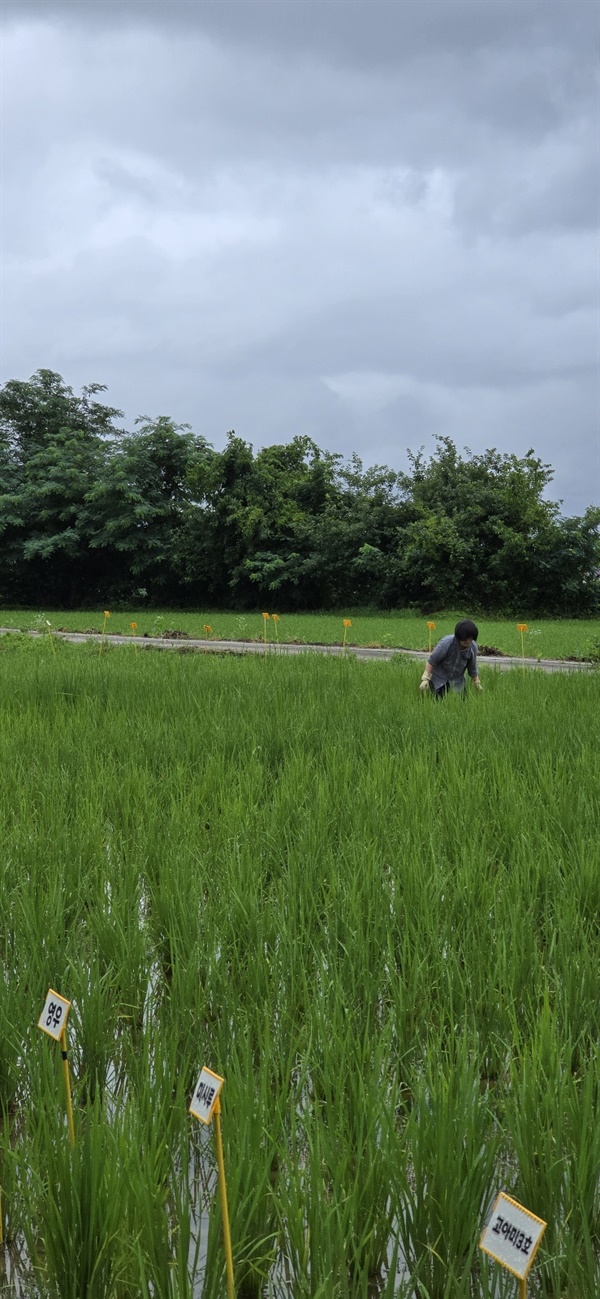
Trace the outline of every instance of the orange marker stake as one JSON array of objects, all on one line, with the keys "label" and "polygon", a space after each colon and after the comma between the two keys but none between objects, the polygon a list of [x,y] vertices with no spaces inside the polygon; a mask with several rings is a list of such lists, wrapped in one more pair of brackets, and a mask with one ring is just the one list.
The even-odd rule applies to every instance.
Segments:
[{"label": "orange marker stake", "polygon": [[67,1034],[67,1024],[65,1022],[61,1037],[61,1052],[65,1085],[68,1126],[70,1139],[73,1148],[75,1145],[75,1137],[71,1090],[68,1057]]},{"label": "orange marker stake", "polygon": [[100,645],[99,653],[101,656],[104,645],[106,627],[107,621],[110,617],[110,611],[104,609],[103,614],[104,620],[103,624],[101,644]]},{"label": "orange marker stake", "polygon": [[223,1223],[227,1279],[228,1299],[234,1299],[234,1280],[233,1263],[226,1186],[220,1116],[220,1101],[218,1097],[214,1109],[215,1138],[219,1173],[219,1181],[220,1197]]},{"label": "orange marker stake", "polygon": [[522,670],[525,670],[524,640],[524,635],[528,630],[528,625],[524,623],[517,624],[517,629],[520,633],[521,637],[522,659]]},{"label": "orange marker stake", "polygon": [[233,1260],[227,1199],[220,1117],[220,1092],[224,1084],[224,1079],[205,1066],[202,1070],[188,1111],[203,1124],[209,1125],[214,1117],[215,1138],[219,1178],[219,1189],[223,1223],[224,1241],[226,1260],[227,1288],[228,1299],[235,1299]]},{"label": "orange marker stake", "polygon": [[70,1141],[73,1147],[75,1143],[75,1137],[70,1080],[68,1061],[67,1032],[67,1020],[71,1004],[68,1000],[50,988],[47,994],[43,1009],[38,1021],[38,1027],[55,1041],[60,1042],[65,1084],[67,1116]]}]

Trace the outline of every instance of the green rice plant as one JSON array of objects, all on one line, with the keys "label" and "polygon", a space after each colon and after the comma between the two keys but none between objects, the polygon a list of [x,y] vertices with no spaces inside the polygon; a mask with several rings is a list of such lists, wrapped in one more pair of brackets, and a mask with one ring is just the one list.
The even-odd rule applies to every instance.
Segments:
[{"label": "green rice plant", "polygon": [[23,995],[24,990],[7,967],[0,966],[0,978],[2,982],[2,997],[0,1001],[0,1122],[4,1117],[8,1119],[14,1117],[21,1080],[22,1071],[20,1051],[22,1046],[23,1030],[30,1016],[29,999]]},{"label": "green rice plant", "polygon": [[282,1242],[282,1267],[286,1282],[286,1292],[298,1299],[351,1299],[352,1289],[348,1272],[342,1217],[336,1188],[331,1187],[321,1146],[322,1128],[319,1121],[307,1124],[293,1110],[290,1123],[289,1147],[282,1152],[280,1192],[276,1201]]},{"label": "green rice plant", "polygon": [[86,922],[86,945],[89,963],[95,965],[100,981],[107,984],[111,1003],[109,1020],[116,1039],[113,1043],[114,1087],[118,1087],[122,1081],[120,1069],[121,1044],[127,1037],[136,1042],[140,1040],[143,1032],[143,1014],[151,975],[152,957],[142,905],[141,882],[134,863],[133,869],[111,871],[100,890],[97,906],[90,909]]},{"label": "green rice plant", "polygon": [[77,1101],[84,1107],[103,1097],[111,1076],[114,1072],[115,1041],[118,1025],[118,1012],[115,1003],[111,970],[101,974],[97,957],[85,955],[71,964],[69,982],[73,1003],[73,1012],[68,1024],[73,1047],[71,1054],[77,1077]]},{"label": "green rice plant", "polygon": [[353,1282],[362,1276],[372,1280],[379,1276],[387,1258],[394,1214],[392,1206],[392,1170],[390,1165],[386,1118],[387,1108],[397,1103],[398,1086],[388,1070],[390,1030],[352,1013],[332,984],[314,1008],[310,1026],[313,1048],[310,1066],[310,1089],[312,1101],[306,1117],[306,1125],[317,1123],[321,1129],[320,1148],[324,1173],[336,1202],[344,1243],[346,1269]]},{"label": "green rice plant", "polygon": [[591,1299],[598,1293],[600,1230],[600,1070],[597,1051],[580,1076],[572,1072],[570,1047],[563,1048],[557,1036],[552,1011],[547,1001],[531,1040],[514,1056],[510,1091],[506,1103],[506,1122],[519,1166],[514,1188],[515,1195],[549,1222],[540,1251],[539,1269],[544,1295],[559,1296],[570,1286],[583,1299]]},{"label": "green rice plant", "polygon": [[[193,1299],[202,1238],[197,1213],[189,1155],[189,1142],[187,1132],[182,1132],[180,1140],[171,1151],[171,1174],[167,1184],[156,1180],[156,1171],[162,1160],[150,1168],[145,1162],[131,1170],[130,1179],[131,1202],[129,1207],[131,1215],[131,1293],[144,1299]],[[128,1140],[136,1147],[135,1127],[128,1132]]]},{"label": "green rice plant", "polygon": [[[595,774],[598,701],[594,677],[488,672],[485,695],[423,707],[414,663],[278,657],[249,660],[84,649],[15,639],[0,643],[3,667],[0,812],[0,964],[7,996],[0,999],[0,1038],[9,1223],[17,1285],[50,1294],[42,1237],[50,1211],[45,1172],[68,1152],[60,1051],[35,1028],[45,992],[52,985],[74,1001],[69,1030],[78,1150],[91,1116],[113,1142],[111,1161],[89,1149],[103,1187],[119,1171],[115,1272],[106,1283],[119,1299],[187,1290],[197,1247],[196,1299],[222,1293],[223,1254],[210,1131],[203,1137],[186,1112],[200,1065],[207,1062],[225,1076],[223,1127],[238,1283],[270,1298],[372,1299],[370,1290],[414,1299],[430,1293],[497,1299],[505,1282],[476,1252],[490,1191],[503,1184],[553,1225],[530,1288],[569,1283],[577,1299],[595,1285],[599,1247],[594,1177],[600,984],[597,849],[600,813]],[[568,1179],[531,1159],[538,1150],[559,1150]],[[85,1233],[59,1180],[72,1240]],[[26,1228],[31,1251],[19,1254],[20,1232]],[[546,1176],[554,1208],[540,1204]]]},{"label": "green rice plant", "polygon": [[121,1230],[126,1200],[126,1182],[124,1175],[129,1157],[127,1149],[111,1126],[106,1124],[100,1107],[91,1105],[74,1149],[49,1128],[37,1136],[38,1161],[31,1193],[32,1216],[23,1223],[29,1254],[43,1293],[53,1299],[107,1299],[117,1292],[122,1250]]},{"label": "green rice plant", "polygon": [[400,1241],[410,1280],[409,1292],[416,1299],[457,1299],[471,1294],[471,1276],[477,1261],[477,1245],[486,1207],[490,1204],[499,1140],[486,1094],[481,1094],[476,1066],[457,1046],[452,1058],[441,1061],[432,1054],[424,1069],[412,1079],[413,1105],[402,1134],[408,1155],[396,1184],[396,1205]]},{"label": "green rice plant", "polygon": [[[223,1137],[229,1213],[237,1294],[243,1299],[260,1299],[276,1257],[278,1228],[275,1198],[280,1186],[280,1164],[286,1141],[286,1124],[289,1118],[295,1047],[290,1040],[281,1044],[272,1030],[267,1013],[259,1008],[254,1025],[246,1024],[240,1015],[229,1043],[223,1119]],[[211,1215],[209,1233],[205,1285],[207,1299],[218,1294],[223,1267],[222,1218],[218,1210]],[[261,1060],[257,1067],[254,1046],[255,1036],[261,1042]]]}]

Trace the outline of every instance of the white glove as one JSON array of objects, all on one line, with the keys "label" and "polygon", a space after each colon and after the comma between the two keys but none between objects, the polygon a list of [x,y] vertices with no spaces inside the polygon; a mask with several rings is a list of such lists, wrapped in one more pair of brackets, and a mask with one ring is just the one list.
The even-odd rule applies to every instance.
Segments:
[{"label": "white glove", "polygon": [[478,691],[483,691],[483,687],[480,680],[478,676],[474,678],[473,679],[473,683],[475,687]]},{"label": "white glove", "polygon": [[430,668],[426,667],[423,673],[419,687],[420,692],[424,693],[428,691],[432,673]]}]

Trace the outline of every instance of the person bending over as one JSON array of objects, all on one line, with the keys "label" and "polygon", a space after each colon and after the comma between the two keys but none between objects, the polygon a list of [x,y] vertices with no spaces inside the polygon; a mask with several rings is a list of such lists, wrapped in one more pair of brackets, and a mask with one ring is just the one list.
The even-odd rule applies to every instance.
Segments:
[{"label": "person bending over", "polygon": [[471,678],[476,690],[483,690],[477,670],[477,645],[478,627],[469,619],[463,619],[456,624],[454,634],[443,637],[434,648],[427,661],[419,688],[422,693],[431,692],[438,698],[442,698],[449,690],[463,692],[466,671]]}]

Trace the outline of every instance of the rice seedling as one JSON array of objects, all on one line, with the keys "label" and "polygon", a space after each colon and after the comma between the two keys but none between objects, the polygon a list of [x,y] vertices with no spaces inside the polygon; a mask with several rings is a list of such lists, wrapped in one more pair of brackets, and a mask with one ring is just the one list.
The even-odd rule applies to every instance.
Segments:
[{"label": "rice seedling", "polygon": [[447,1058],[445,1049],[434,1051],[430,1046],[431,1056],[411,1080],[412,1106],[401,1138],[408,1150],[397,1191],[399,1231],[404,1256],[410,1276],[409,1291],[416,1298],[425,1293],[432,1299],[448,1299],[471,1294],[472,1273],[477,1261],[478,1228],[491,1197],[500,1139],[485,1092],[481,1095],[477,1071],[460,1039]]},{"label": "rice seedling", "polygon": [[586,1299],[597,1293],[600,1273],[597,1249],[600,1238],[600,1120],[598,1108],[600,1077],[597,1051],[580,1075],[572,1073],[568,1042],[564,1050],[554,1024],[552,1009],[547,1001],[528,1044],[516,1054],[512,1066],[512,1084],[506,1106],[506,1119],[518,1165],[518,1189],[529,1205],[543,1205],[549,1223],[540,1254],[541,1273],[545,1291],[552,1296],[568,1293],[569,1287]]},{"label": "rice seedling", "polygon": [[124,1174],[129,1156],[114,1127],[106,1123],[99,1107],[90,1107],[85,1125],[74,1148],[47,1129],[39,1133],[24,1154],[34,1175],[28,1193],[32,1214],[24,1220],[23,1228],[36,1279],[44,1294],[61,1299],[102,1299],[116,1287],[119,1267],[119,1237],[124,1204]]}]

